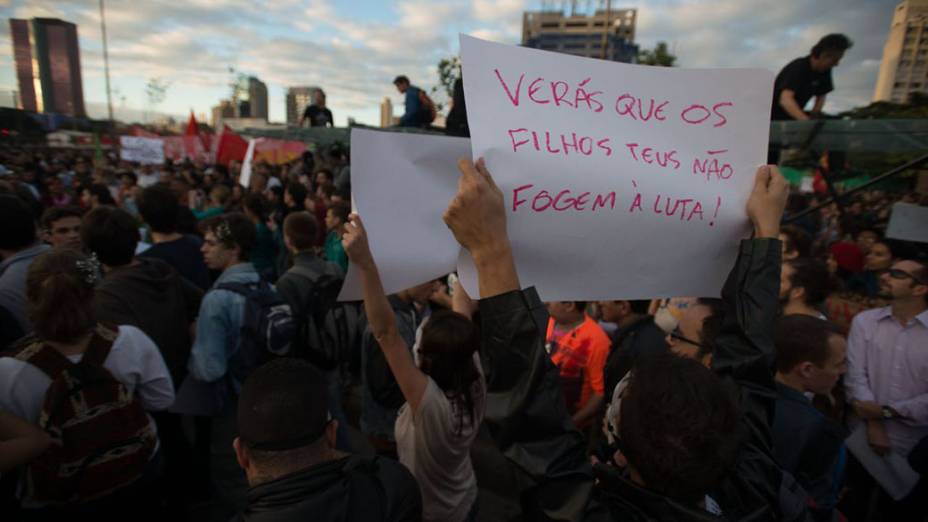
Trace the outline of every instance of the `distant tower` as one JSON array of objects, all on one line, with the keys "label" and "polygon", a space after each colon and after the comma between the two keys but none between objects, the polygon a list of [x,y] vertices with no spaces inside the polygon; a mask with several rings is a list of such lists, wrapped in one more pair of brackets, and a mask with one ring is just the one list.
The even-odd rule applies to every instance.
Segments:
[{"label": "distant tower", "polygon": [[912,93],[919,92],[924,93],[928,92],[928,0],[906,0],[896,6],[891,24],[890,31],[885,44],[874,94],[873,101],[889,101],[904,104]]},{"label": "distant tower", "polygon": [[59,19],[47,18],[34,18],[30,20],[10,19],[16,72],[19,86],[20,104],[24,110],[63,114],[82,117],[86,115],[83,95],[77,25]]},{"label": "distant tower", "polygon": [[394,125],[393,107],[391,99],[389,97],[385,97],[384,101],[380,104],[380,127],[390,127]]}]

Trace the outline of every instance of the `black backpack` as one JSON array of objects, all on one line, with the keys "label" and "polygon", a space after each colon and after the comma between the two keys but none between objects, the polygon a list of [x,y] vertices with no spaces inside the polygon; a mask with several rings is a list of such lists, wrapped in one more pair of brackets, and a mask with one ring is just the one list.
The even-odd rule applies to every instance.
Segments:
[{"label": "black backpack", "polygon": [[297,325],[294,319],[289,305],[268,282],[263,279],[255,283],[221,283],[216,289],[231,291],[244,296],[245,300],[238,350],[230,367],[230,373],[240,384],[250,372],[273,357],[291,355],[293,341],[297,331]]},{"label": "black backpack", "polygon": [[322,370],[332,370],[344,361],[359,341],[358,328],[360,312],[357,304],[338,302],[338,298],[344,279],[333,271],[317,271],[307,267],[294,265],[289,272],[309,280],[309,291],[307,300],[298,312],[298,333],[295,350],[293,355],[304,358]]}]

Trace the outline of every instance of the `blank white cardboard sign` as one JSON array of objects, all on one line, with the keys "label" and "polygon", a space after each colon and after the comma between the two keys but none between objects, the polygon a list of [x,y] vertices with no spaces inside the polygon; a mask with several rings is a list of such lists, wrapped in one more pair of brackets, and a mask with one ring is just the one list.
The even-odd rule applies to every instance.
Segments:
[{"label": "blank white cardboard sign", "polygon": [[[462,138],[353,129],[351,136],[352,189],[353,203],[367,230],[370,247],[387,294],[391,294],[455,271],[460,247],[441,217],[456,192],[459,175],[457,160],[471,155],[470,140]],[[357,268],[350,264],[339,300],[360,300],[363,296]]]},{"label": "blank white cardboard sign", "polygon": [[888,238],[918,242],[928,243],[928,207],[905,203],[897,203],[893,205],[886,235]]},{"label": "blank white cardboard sign", "polygon": [[[745,207],[757,167],[765,162],[774,74],[762,69],[683,69],[628,65],[493,43],[461,35],[461,52],[465,93],[474,159],[482,156],[504,194],[510,236],[522,286],[535,285],[544,300],[584,300],[681,296],[718,296],[725,277],[735,260],[738,240],[749,233]],[[465,288],[475,296],[476,282],[465,251],[460,267]]]}]

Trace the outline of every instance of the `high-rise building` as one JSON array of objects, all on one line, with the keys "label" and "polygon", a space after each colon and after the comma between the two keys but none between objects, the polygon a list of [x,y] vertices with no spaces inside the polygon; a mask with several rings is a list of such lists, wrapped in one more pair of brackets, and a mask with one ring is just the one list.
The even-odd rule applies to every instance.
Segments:
[{"label": "high-rise building", "polygon": [[10,19],[10,24],[16,71],[19,86],[20,104],[24,110],[80,116],[86,115],[83,95],[79,49],[76,25],[59,19],[47,18],[34,18],[30,20]]},{"label": "high-rise building", "polygon": [[230,100],[221,100],[220,103],[212,108],[212,118],[211,125],[218,131],[224,119],[236,118],[236,111],[234,105]]},{"label": "high-rise building", "polygon": [[389,97],[385,97],[383,102],[380,105],[380,127],[390,127],[395,125],[395,118],[393,114],[393,105],[391,100]]},{"label": "high-rise building", "polygon": [[906,0],[896,6],[891,24],[890,31],[885,44],[873,101],[889,101],[899,103],[906,102],[911,94],[917,92],[928,93],[928,0]]},{"label": "high-rise building", "polygon": [[286,95],[286,121],[288,125],[298,125],[305,108],[312,103],[316,91],[322,90],[316,86],[299,86],[288,88]]},{"label": "high-rise building", "polygon": [[637,9],[612,9],[608,10],[596,10],[593,15],[580,15],[573,13],[569,16],[560,11],[544,11],[524,12],[523,17],[522,45],[534,48],[559,52],[591,58],[601,58],[613,61],[631,63],[635,61],[638,51],[638,46],[634,44]]},{"label": "high-rise building", "polygon": [[268,98],[267,85],[254,76],[248,78],[248,109],[246,113],[242,113],[241,117],[258,118],[268,120]]}]

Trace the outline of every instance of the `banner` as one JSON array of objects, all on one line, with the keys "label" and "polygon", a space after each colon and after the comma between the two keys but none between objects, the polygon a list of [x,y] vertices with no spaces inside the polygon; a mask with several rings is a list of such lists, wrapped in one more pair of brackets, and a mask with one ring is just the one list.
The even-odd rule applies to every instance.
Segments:
[{"label": "banner", "polygon": [[288,163],[301,157],[306,148],[305,143],[298,141],[290,141],[274,139],[263,139],[255,145],[254,158],[255,162],[264,162],[275,165]]},{"label": "banner", "polygon": [[204,147],[203,141],[200,136],[170,136],[162,138],[164,145],[164,153],[166,158],[172,161],[178,161],[186,159],[208,161],[209,157],[209,153]]},{"label": "banner", "polygon": [[120,136],[120,159],[127,161],[137,162],[143,164],[163,164],[165,159],[163,139],[157,138],[138,137],[130,136]]},{"label": "banner", "polygon": [[[717,296],[735,259],[738,240],[749,233],[745,207],[757,167],[765,162],[774,74],[762,69],[684,69],[629,65],[499,44],[461,36],[461,60],[474,159],[482,156],[504,195],[515,259],[523,286],[535,285],[544,300],[638,299],[677,296]],[[459,265],[462,282],[471,294],[477,289],[472,264],[465,254]]]}]

